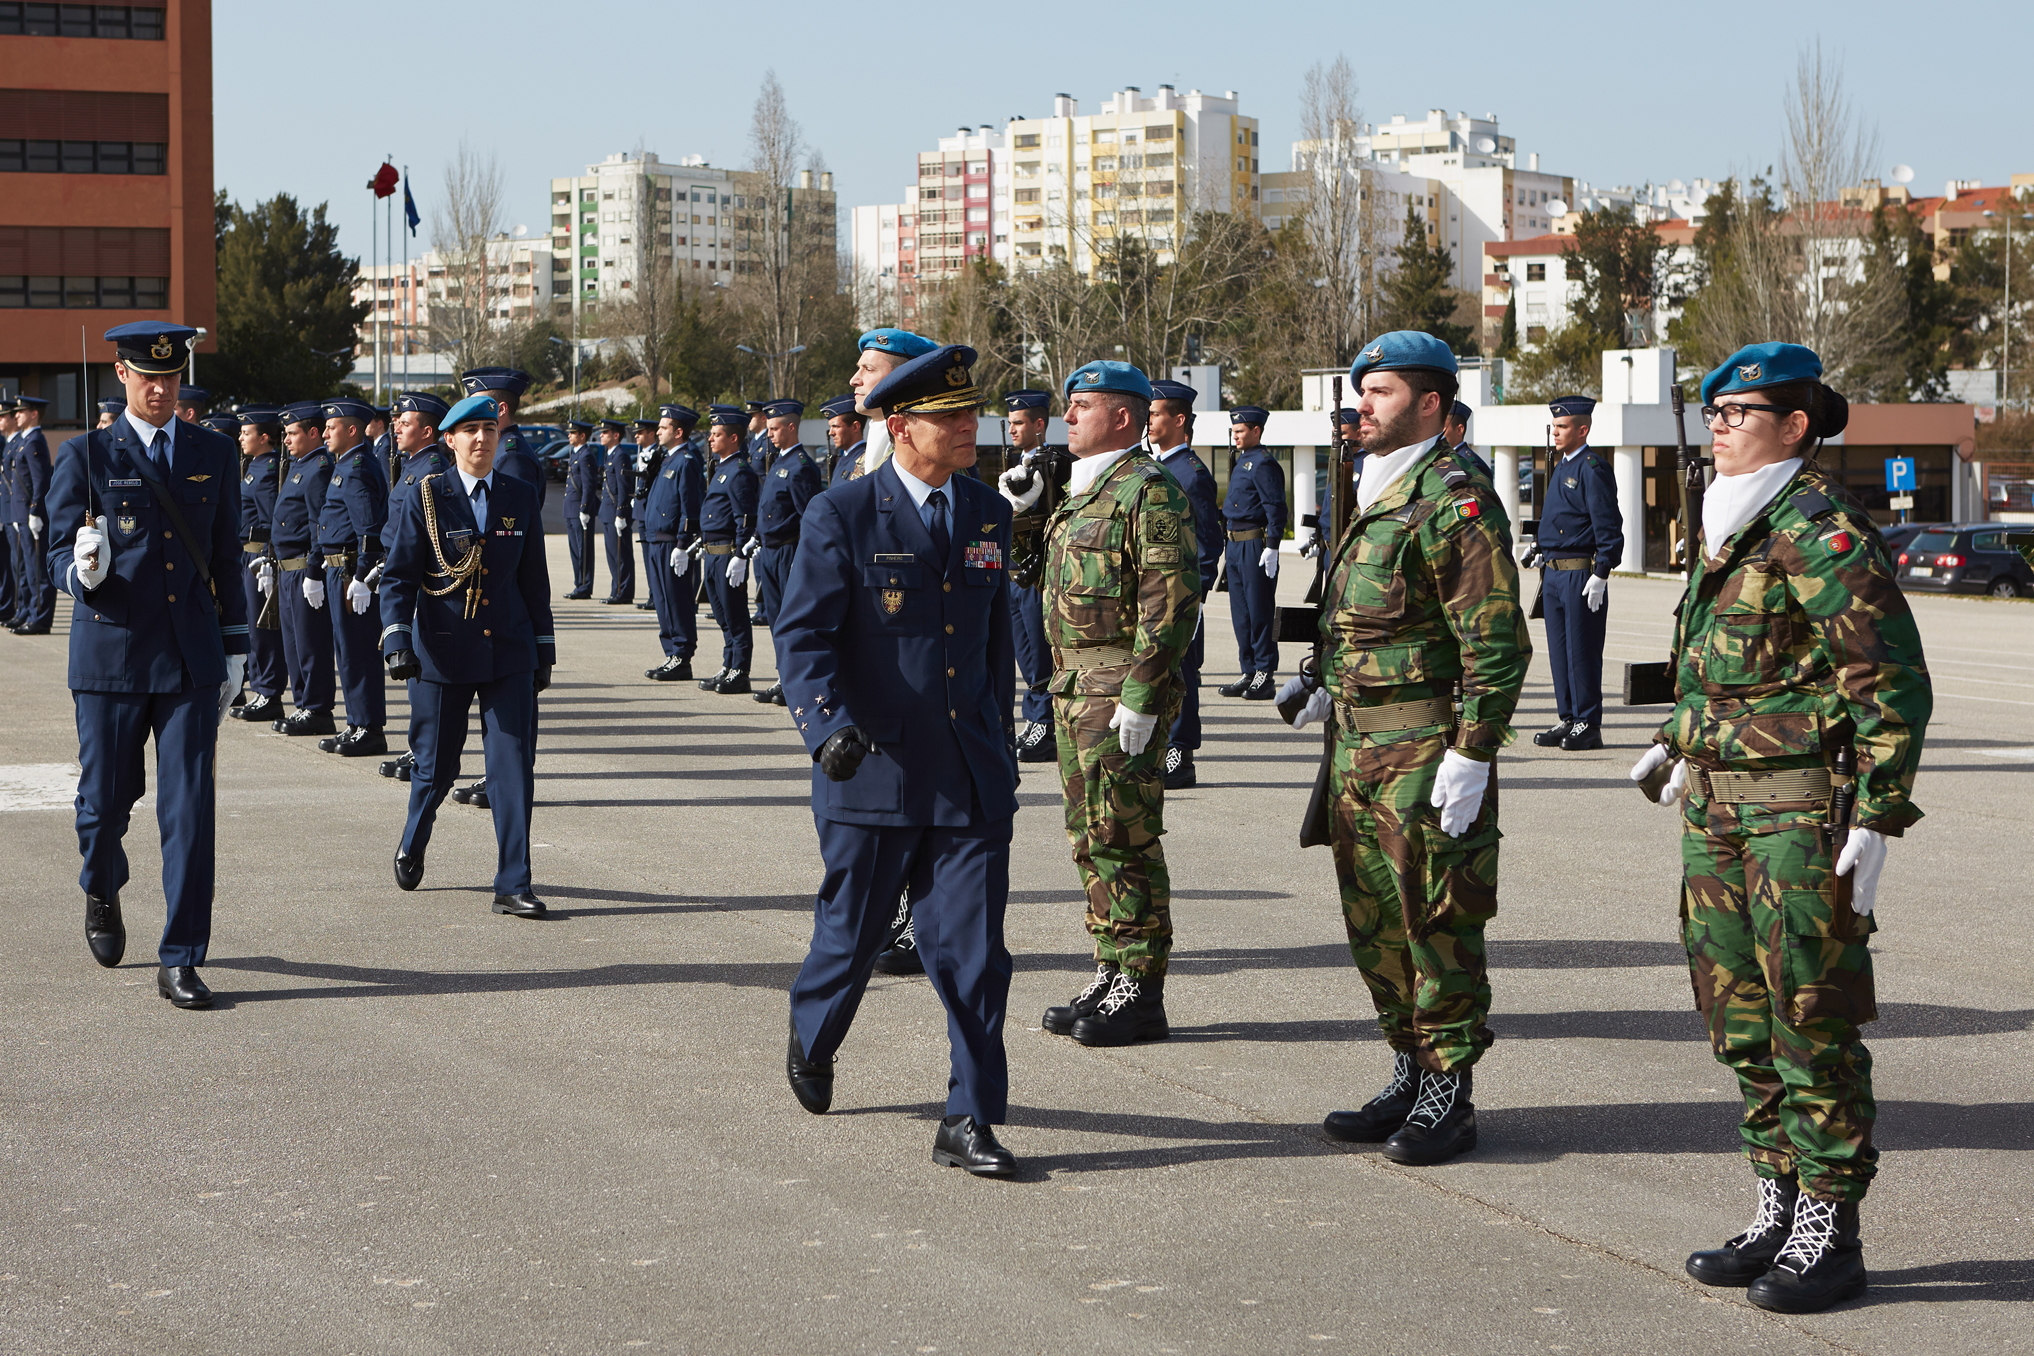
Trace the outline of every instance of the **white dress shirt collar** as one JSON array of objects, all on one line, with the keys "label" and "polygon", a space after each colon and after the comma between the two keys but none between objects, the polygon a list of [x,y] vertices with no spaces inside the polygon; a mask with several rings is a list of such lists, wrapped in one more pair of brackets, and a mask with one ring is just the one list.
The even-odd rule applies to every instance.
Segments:
[{"label": "white dress shirt collar", "polygon": [[892,458],[892,466],[899,480],[917,508],[922,512],[929,497],[936,490],[943,490],[947,495],[949,512],[953,511],[955,495],[951,488],[951,476],[946,485],[934,486],[920,479],[906,470],[901,463]]},{"label": "white dress shirt collar", "polygon": [[174,415],[165,426],[158,428],[139,416],[133,408],[129,407],[125,412],[124,416],[140,439],[145,450],[152,446],[154,437],[158,432],[167,433],[172,454],[174,449],[178,419]]}]

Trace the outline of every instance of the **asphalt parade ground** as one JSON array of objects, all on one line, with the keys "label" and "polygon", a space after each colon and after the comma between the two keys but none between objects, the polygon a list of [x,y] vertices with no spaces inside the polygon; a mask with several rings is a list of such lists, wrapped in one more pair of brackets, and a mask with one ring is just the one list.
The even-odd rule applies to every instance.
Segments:
[{"label": "asphalt parade ground", "polygon": [[[1009,908],[1013,1182],[975,1180],[929,1161],[947,1071],[944,1017],[924,978],[876,978],[840,1058],[833,1114],[807,1116],[784,1084],[786,990],[805,949],[820,866],[809,806],[810,763],[782,710],[640,677],[659,657],[648,612],[557,602],[559,670],[542,703],[534,857],[545,922],[490,915],[491,819],[447,802],[418,892],[400,894],[390,872],[408,788],[301,741],[227,721],[219,750],[219,875],[208,1012],[176,1012],[152,988],[161,904],[151,798],[129,829],[128,959],[102,971],[85,951],[72,812],[77,741],[65,681],[66,600],[50,637],[0,639],[0,842],[4,842],[8,1021],[0,1049],[0,1348],[24,1352],[1790,1353],[2034,1351],[2022,1304],[2034,1299],[2034,952],[2026,937],[2034,757],[2034,604],[1917,598],[1937,699],[1916,797],[1928,817],[1892,846],[1880,889],[1874,1053],[1883,1164],[1863,1213],[1870,1296],[1820,1316],[1776,1317],[1684,1278],[1681,1259],[1749,1222],[1752,1176],[1735,1150],[1736,1092],[1704,1041],[1677,935],[1677,815],[1645,804],[1625,775],[1661,712],[1610,706],[1606,750],[1568,754],[1520,743],[1502,755],[1501,911],[1489,929],[1498,1041],[1476,1072],[1482,1148],[1454,1164],[1409,1170],[1320,1134],[1323,1113],[1360,1104],[1385,1082],[1388,1060],[1345,946],[1328,851],[1295,846],[1320,740],[1211,689],[1235,674],[1225,596],[1213,600],[1199,787],[1167,797],[1176,931],[1166,1043],[1091,1051],[1036,1026],[1092,972],[1052,767],[1025,768]],[[1618,578],[1611,587],[1610,664],[1664,657],[1676,584]],[[1519,728],[1553,720],[1539,627]],[[1297,598],[1310,567],[1288,557],[1281,590]],[[715,668],[719,636],[703,618],[701,676]],[[554,592],[571,574],[552,536]],[[392,688],[391,742],[407,711]]]}]

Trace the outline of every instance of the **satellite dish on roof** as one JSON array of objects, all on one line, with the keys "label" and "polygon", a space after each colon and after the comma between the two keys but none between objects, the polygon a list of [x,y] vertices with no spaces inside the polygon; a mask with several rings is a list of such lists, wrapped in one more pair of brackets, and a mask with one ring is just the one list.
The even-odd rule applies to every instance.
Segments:
[{"label": "satellite dish on roof", "polygon": [[1550,198],[1545,205],[1548,213],[1553,216],[1563,216],[1568,213],[1569,207],[1566,201],[1560,198]]},{"label": "satellite dish on roof", "polygon": [[1497,144],[1494,138],[1486,135],[1477,137],[1473,142],[1474,148],[1478,153],[1486,155],[1492,154],[1496,149]]},{"label": "satellite dish on roof", "polygon": [[1890,175],[1896,183],[1905,184],[1912,181],[1915,173],[1912,167],[1904,164],[1900,164],[1893,167]]},{"label": "satellite dish on roof", "polygon": [[1686,192],[1685,183],[1677,178],[1669,183],[1668,188],[1669,193],[1678,195]]},{"label": "satellite dish on roof", "polygon": [[518,225],[514,231],[515,238],[525,238],[528,234],[528,229],[527,225]]}]

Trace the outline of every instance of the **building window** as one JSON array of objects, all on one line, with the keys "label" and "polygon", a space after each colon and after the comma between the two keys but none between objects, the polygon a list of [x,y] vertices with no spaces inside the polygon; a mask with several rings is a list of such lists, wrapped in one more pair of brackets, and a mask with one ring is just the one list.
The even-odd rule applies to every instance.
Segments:
[{"label": "building window", "polygon": [[87,37],[161,41],[164,37],[164,11],[162,7],[29,3],[0,3],[0,35]]},{"label": "building window", "polygon": [[1542,263],[1528,263],[1526,271],[1528,282],[1542,282],[1546,280],[1546,265]]},{"label": "building window", "polygon": [[1037,148],[1040,144],[1040,134],[1018,134],[1014,140],[1015,147],[1019,149],[1030,149]]},{"label": "building window", "polygon": [[159,175],[165,174],[166,145],[157,143],[0,139],[0,172],[87,174],[136,174]]},{"label": "building window", "polygon": [[166,309],[168,281],[167,277],[85,276],[40,276],[0,275],[0,308],[131,309]]},{"label": "building window", "polygon": [[1528,325],[1527,330],[1527,341],[1531,343],[1538,343],[1543,342],[1546,336],[1546,327],[1542,325]]}]

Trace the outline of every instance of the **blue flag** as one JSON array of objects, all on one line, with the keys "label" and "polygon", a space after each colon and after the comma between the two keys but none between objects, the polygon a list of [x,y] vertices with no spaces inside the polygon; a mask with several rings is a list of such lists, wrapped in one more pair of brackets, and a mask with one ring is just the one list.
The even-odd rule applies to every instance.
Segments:
[{"label": "blue flag", "polygon": [[420,216],[410,191],[406,176],[404,182],[404,211],[406,223],[412,236],[415,236],[420,220]]}]

